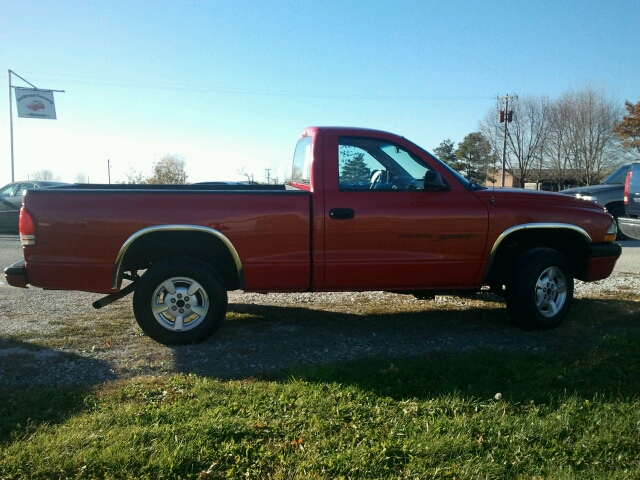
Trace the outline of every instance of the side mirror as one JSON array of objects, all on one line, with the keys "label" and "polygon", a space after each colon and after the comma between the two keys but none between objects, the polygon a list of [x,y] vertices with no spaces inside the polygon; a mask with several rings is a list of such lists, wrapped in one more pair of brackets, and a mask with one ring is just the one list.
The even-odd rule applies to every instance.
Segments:
[{"label": "side mirror", "polygon": [[441,174],[434,170],[429,170],[425,173],[424,180],[424,189],[430,191],[448,191],[452,188],[442,179]]}]

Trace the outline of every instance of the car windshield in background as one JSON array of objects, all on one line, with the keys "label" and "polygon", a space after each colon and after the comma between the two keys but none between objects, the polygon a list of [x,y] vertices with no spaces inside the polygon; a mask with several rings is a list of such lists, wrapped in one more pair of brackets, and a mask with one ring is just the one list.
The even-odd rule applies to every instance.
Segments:
[{"label": "car windshield in background", "polygon": [[627,173],[630,169],[630,165],[623,165],[617,169],[605,179],[602,183],[605,184],[619,184],[624,185],[626,178]]}]

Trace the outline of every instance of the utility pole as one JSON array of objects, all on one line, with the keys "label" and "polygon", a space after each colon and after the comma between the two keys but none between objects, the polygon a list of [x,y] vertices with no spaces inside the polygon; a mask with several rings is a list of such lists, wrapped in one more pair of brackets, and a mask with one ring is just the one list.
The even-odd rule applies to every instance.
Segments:
[{"label": "utility pole", "polygon": [[507,127],[508,123],[511,123],[513,116],[513,111],[508,109],[509,99],[517,99],[517,94],[510,95],[510,94],[500,98],[504,100],[505,104],[504,109],[499,111],[499,123],[504,123],[503,149],[502,156],[502,165],[501,186],[504,187],[505,185],[506,155]]},{"label": "utility pole", "polygon": [[267,179],[267,185],[271,184],[270,183],[270,170],[271,169],[267,168],[265,170],[265,176]]},{"label": "utility pole", "polygon": [[109,185],[111,183],[110,180],[110,161],[108,158],[108,181]]}]

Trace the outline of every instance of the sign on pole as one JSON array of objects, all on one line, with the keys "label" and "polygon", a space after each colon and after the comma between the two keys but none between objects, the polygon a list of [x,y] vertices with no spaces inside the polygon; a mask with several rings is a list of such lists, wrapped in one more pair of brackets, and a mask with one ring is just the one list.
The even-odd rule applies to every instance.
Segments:
[{"label": "sign on pole", "polygon": [[25,118],[56,119],[56,113],[53,90],[41,90],[33,88],[24,88],[14,87],[16,99],[18,118]]}]

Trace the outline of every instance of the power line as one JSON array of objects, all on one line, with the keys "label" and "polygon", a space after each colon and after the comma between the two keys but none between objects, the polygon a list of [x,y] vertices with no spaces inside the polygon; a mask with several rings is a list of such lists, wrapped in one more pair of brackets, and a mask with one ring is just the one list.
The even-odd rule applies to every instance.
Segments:
[{"label": "power line", "polygon": [[32,75],[41,75],[47,77],[64,78],[67,83],[123,88],[134,88],[155,90],[184,91],[204,93],[217,93],[258,96],[290,97],[305,98],[327,98],[363,100],[376,99],[417,100],[452,100],[493,99],[493,96],[438,96],[402,95],[357,94],[310,92],[279,90],[245,89],[230,87],[206,85],[198,85],[167,82],[149,82],[118,79],[106,79],[95,77],[88,77],[72,75],[26,72]]}]

